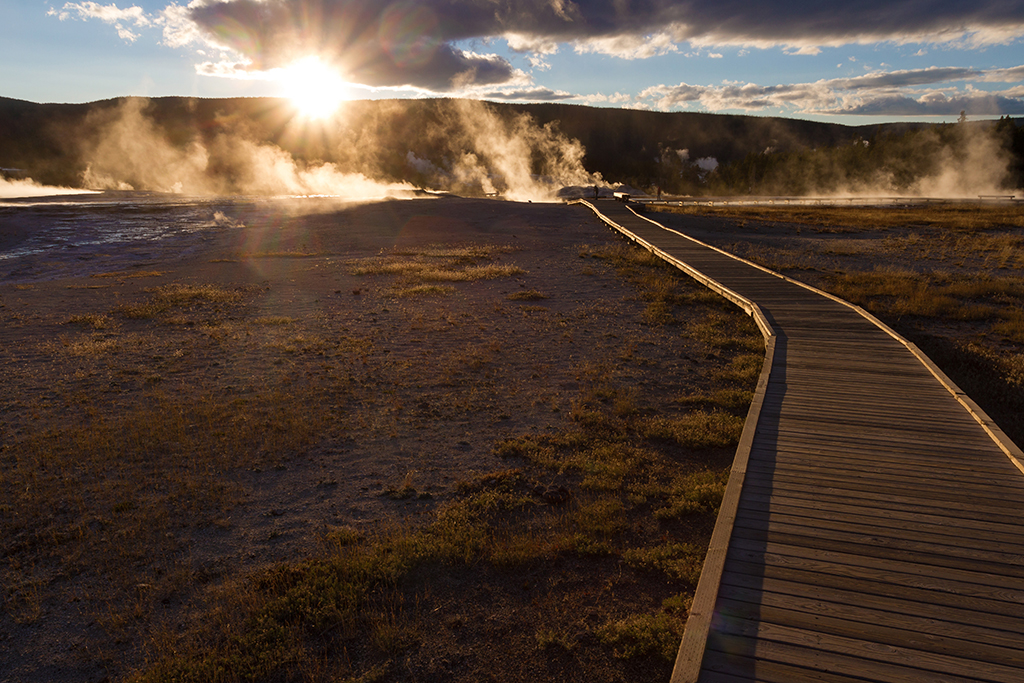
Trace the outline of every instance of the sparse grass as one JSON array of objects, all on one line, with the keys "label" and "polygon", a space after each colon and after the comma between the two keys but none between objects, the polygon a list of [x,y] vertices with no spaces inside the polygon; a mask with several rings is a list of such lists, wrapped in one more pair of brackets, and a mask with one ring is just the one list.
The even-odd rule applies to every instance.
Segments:
[{"label": "sparse grass", "polygon": [[764,354],[744,354],[733,357],[728,368],[717,369],[713,372],[713,376],[720,381],[743,383],[755,383],[762,370],[764,359]]},{"label": "sparse grass", "polygon": [[252,320],[253,324],[263,326],[275,327],[292,325],[295,321],[295,318],[287,316],[262,316]]},{"label": "sparse grass", "polygon": [[[103,606],[98,622],[109,635],[145,653],[136,672],[118,671],[123,680],[392,680],[429,646],[453,652],[466,642],[494,642],[495,668],[538,653],[591,662],[625,680],[665,678],[680,635],[700,553],[709,536],[752,377],[745,367],[715,376],[761,338],[745,316],[703,293],[645,252],[615,247],[593,261],[594,270],[628,273],[622,327],[606,338],[589,330],[608,323],[601,307],[525,317],[494,287],[482,303],[496,312],[485,320],[446,301],[389,298],[401,287],[441,287],[396,270],[393,282],[332,304],[390,310],[380,324],[357,326],[350,316],[275,312],[255,290],[200,284],[151,287],[142,302],[125,302],[106,318],[118,329],[95,328],[92,317],[66,322],[85,328],[40,346],[64,375],[56,377],[60,398],[17,407],[18,423],[4,417],[0,456],[0,518],[8,561],[1,571],[6,607],[19,619],[39,624],[67,582],[99,575],[107,585],[82,610]],[[321,474],[286,494],[305,501],[336,500],[339,516],[302,520],[316,549],[246,572],[197,559],[192,539],[225,533],[252,512],[268,524],[249,537],[253,543],[290,542],[297,535],[280,509],[252,510],[245,501],[265,486],[293,486],[290,470],[358,458],[361,447],[413,465],[372,475],[364,497],[391,513],[390,521],[371,526],[347,518],[349,495],[362,496],[345,469]],[[670,338],[697,357],[714,347],[691,374],[707,401],[672,401],[687,385],[660,386],[672,379],[658,344],[670,331],[639,323],[649,302],[664,304],[675,322]],[[511,250],[471,246],[388,253],[383,259],[420,260],[471,279],[514,265],[487,262]],[[501,454],[509,469],[464,474],[464,480],[438,485],[437,464],[451,452],[428,453],[415,435],[442,428],[474,464]],[[578,345],[601,342],[604,361],[580,362]],[[712,338],[688,321],[706,315],[724,332]],[[565,353],[560,369],[536,348]],[[482,453],[477,429],[496,423]],[[423,679],[451,674],[443,669],[413,673]],[[542,346],[528,346],[531,334],[547,335]],[[515,361],[532,370],[506,376]]]},{"label": "sparse grass", "polygon": [[169,306],[185,306],[198,303],[228,303],[238,301],[242,294],[236,289],[228,289],[212,284],[189,284],[175,283],[147,290],[155,302]]},{"label": "sparse grass", "polygon": [[479,280],[488,280],[522,275],[526,272],[513,264],[499,264],[490,262],[501,255],[513,251],[511,247],[484,245],[466,245],[462,246],[435,246],[417,250],[397,249],[376,257],[355,259],[348,262],[348,271],[354,275],[382,275],[401,276],[405,290],[412,289],[415,283],[434,282],[469,282]]},{"label": "sparse grass", "polygon": [[[995,277],[984,274],[977,274],[969,278],[935,271],[923,273],[904,268],[877,268],[871,271],[845,273],[829,277],[830,289],[837,295],[882,314],[900,317],[908,315],[969,321],[1012,321],[1018,318],[1019,308],[1012,303],[1024,299],[1024,277]],[[1014,325],[1002,328],[1012,332]]]},{"label": "sparse grass", "polygon": [[114,322],[108,315],[100,314],[81,314],[70,316],[65,322],[65,324],[77,325],[97,330],[102,330],[107,329],[113,326]]},{"label": "sparse grass", "polygon": [[44,348],[55,354],[67,354],[73,356],[96,356],[113,352],[122,348],[127,339],[97,334],[75,339],[62,338],[58,341],[44,344]]},{"label": "sparse grass", "polygon": [[242,292],[237,289],[229,289],[211,284],[197,284],[173,283],[145,290],[149,295],[148,301],[123,304],[115,308],[113,312],[122,318],[131,319],[152,319],[174,308],[182,308],[214,304],[235,304],[242,298]]},{"label": "sparse grass", "polygon": [[[244,260],[259,259],[296,258],[301,259],[329,255],[329,254],[322,252],[295,250],[281,250],[277,251],[246,252],[239,255],[239,259]],[[219,259],[215,262],[235,262],[231,259]]]},{"label": "sparse grass", "polygon": [[167,271],[160,271],[150,270],[146,271],[140,270],[138,271],[113,271],[109,272],[92,274],[90,277],[97,278],[109,278],[128,279],[154,277],[159,277],[165,275]]},{"label": "sparse grass", "polygon": [[395,289],[395,295],[399,297],[423,297],[446,296],[451,294],[455,291],[455,287],[444,285],[432,285],[422,284],[409,287],[400,287]]},{"label": "sparse grass", "polygon": [[962,231],[1000,229],[1008,227],[1024,228],[1024,207],[1016,205],[945,204],[921,206],[862,206],[854,207],[832,206],[687,206],[683,207],[651,206],[650,211],[696,215],[709,215],[747,220],[769,221],[828,227],[838,226],[855,231],[863,231],[912,226]]},{"label": "sparse grass", "polygon": [[739,410],[749,405],[753,398],[753,392],[745,389],[729,388],[724,388],[709,392],[698,392],[693,394],[683,395],[676,398],[675,402],[684,405],[704,406],[713,409]]},{"label": "sparse grass", "polygon": [[535,301],[547,299],[548,297],[542,293],[534,289],[530,289],[528,290],[521,290],[510,294],[506,296],[506,299],[513,301]]},{"label": "sparse grass", "polygon": [[406,280],[434,282],[466,282],[515,276],[526,272],[514,265],[506,264],[469,265],[460,269],[453,267],[448,268],[424,261],[381,261],[351,265],[350,272],[355,275],[402,275]]},{"label": "sparse grass", "polygon": [[667,661],[674,661],[679,644],[683,621],[669,614],[663,612],[655,615],[639,614],[631,615],[625,618],[609,622],[600,628],[596,634],[603,644],[612,648],[616,657],[623,658],[631,658],[653,653]]}]

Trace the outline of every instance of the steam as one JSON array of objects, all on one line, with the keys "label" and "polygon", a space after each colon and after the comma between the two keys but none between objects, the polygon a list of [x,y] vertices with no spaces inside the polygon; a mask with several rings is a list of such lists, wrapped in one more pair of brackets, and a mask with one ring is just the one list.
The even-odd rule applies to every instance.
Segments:
[{"label": "steam", "polygon": [[[584,146],[558,131],[555,124],[540,125],[527,114],[506,115],[480,101],[442,101],[420,135],[396,136],[396,126],[408,125],[406,111],[400,105],[371,120],[341,118],[324,126],[313,154],[330,161],[303,162],[281,147],[264,141],[235,121],[230,132],[208,133],[205,138],[190,127],[183,132],[180,121],[171,122],[166,131],[147,114],[148,100],[132,98],[115,108],[93,113],[87,128],[97,131],[83,146],[83,185],[97,189],[144,190],[192,194],[325,195],[351,199],[376,198],[421,187],[473,195],[500,195],[516,201],[554,201],[564,186],[606,185],[598,174],[589,174],[583,166]],[[410,140],[421,147],[401,151],[394,149],[396,138]]]},{"label": "steam", "polygon": [[287,151],[269,144],[255,142],[239,134],[218,134],[208,145],[196,137],[183,145],[173,145],[167,136],[145,113],[146,100],[128,99],[118,109],[98,114],[103,120],[90,122],[102,132],[85,145],[84,155],[88,162],[83,177],[84,186],[101,189],[140,190],[193,194],[320,195],[354,199],[383,197],[392,192],[415,189],[407,183],[375,181],[360,173],[345,173],[331,163],[300,164]]},{"label": "steam", "polygon": [[482,102],[471,100],[455,100],[449,121],[443,122],[447,130],[457,132],[452,141],[455,149],[465,150],[453,165],[453,172],[460,183],[479,182],[486,193],[500,193],[510,199],[518,201],[552,201],[563,186],[593,185],[596,181],[602,184],[600,175],[587,173],[583,165],[585,150],[579,141],[566,137],[550,123],[540,127],[525,113],[506,120]]},{"label": "steam", "polygon": [[956,147],[942,147],[938,153],[938,171],[920,179],[911,188],[911,193],[923,197],[961,197],[974,198],[978,196],[1007,194],[1006,183],[1009,174],[1010,158],[1008,151],[988,132],[961,126],[964,130],[962,143]]},{"label": "steam", "polygon": [[0,178],[0,199],[52,196],[89,193],[89,190],[76,189],[64,187],[45,186],[34,181],[30,178],[12,180]]},{"label": "steam", "polygon": [[[835,197],[852,199],[895,196],[944,199],[976,199],[980,196],[1019,194],[1021,189],[1011,187],[1014,182],[1012,174],[1013,158],[1006,139],[997,126],[981,122],[974,124],[964,122],[953,125],[936,126],[910,131],[901,135],[883,135],[872,141],[858,139],[850,145],[784,154],[765,151],[753,165],[748,160],[739,175],[735,164],[724,172],[731,175],[732,191],[762,195]],[[744,180],[743,174],[749,174],[749,181]]]},{"label": "steam", "polygon": [[483,102],[472,100],[451,100],[439,106],[437,121],[422,132],[423,150],[406,152],[404,160],[407,173],[428,187],[472,195],[500,195],[513,201],[556,201],[568,186],[607,186],[600,174],[588,172],[584,166],[585,149],[580,142],[561,133],[554,122],[541,126],[530,115],[502,112]]}]

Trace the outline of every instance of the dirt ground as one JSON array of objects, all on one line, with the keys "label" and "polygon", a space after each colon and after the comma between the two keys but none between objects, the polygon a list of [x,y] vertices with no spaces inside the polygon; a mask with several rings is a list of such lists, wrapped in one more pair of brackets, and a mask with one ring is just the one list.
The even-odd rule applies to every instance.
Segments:
[{"label": "dirt ground", "polygon": [[[644,325],[636,289],[590,253],[619,240],[585,208],[442,197],[287,212],[266,204],[228,206],[220,223],[185,251],[125,262],[114,255],[93,255],[89,274],[50,280],[38,277],[0,282],[0,545],[3,557],[4,610],[0,622],[0,682],[109,680],[144,662],[146,640],[161,627],[185,628],[204,588],[255,568],[314,555],[334,528],[364,530],[387,520],[414,524],[475,477],[510,466],[493,449],[497,440],[561,429],[579,398],[601,380],[632,391],[645,409],[703,388],[709,368],[727,366],[733,354],[714,350],[674,326]],[[493,274],[426,286],[396,272],[360,272],[358,268],[414,260],[494,269]],[[705,460],[727,466],[731,448],[708,453]],[[559,486],[557,474],[537,483]],[[697,524],[708,534],[713,516]]]}]

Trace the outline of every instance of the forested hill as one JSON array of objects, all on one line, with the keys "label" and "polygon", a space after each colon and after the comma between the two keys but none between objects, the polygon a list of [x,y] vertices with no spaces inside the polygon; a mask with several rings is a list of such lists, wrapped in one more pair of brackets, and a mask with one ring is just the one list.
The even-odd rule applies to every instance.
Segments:
[{"label": "forested hill", "polygon": [[[891,164],[876,141],[902,140],[940,127],[923,124],[890,124],[856,127],[791,119],[695,113],[668,113],[559,104],[493,104],[444,99],[359,101],[346,103],[337,118],[327,123],[300,121],[287,101],[273,98],[210,99],[169,97],[148,99],[126,98],[83,104],[39,104],[0,97],[0,169],[18,169],[42,184],[80,185],[88,168],[94,171],[118,154],[134,163],[133,178],[145,177],[141,163],[182,163],[175,155],[188,155],[191,165],[202,163],[205,174],[220,173],[228,179],[241,172],[233,152],[246,145],[275,146],[301,164],[331,163],[344,172],[362,173],[373,178],[428,184],[444,174],[453,179],[467,159],[493,177],[502,175],[498,155],[527,154],[532,173],[560,177],[573,163],[610,181],[685,193],[784,190],[790,181],[782,176],[826,153],[832,165],[838,157],[828,150],[857,150],[856,164]],[[1018,122],[1002,121],[1006,148],[1022,147],[1017,157],[1024,157],[1024,143]],[[969,127],[988,130],[997,126],[991,122],[970,122]],[[930,146],[923,137],[917,147]]]},{"label": "forested hill", "polygon": [[736,162],[752,153],[783,152],[843,145],[857,139],[869,139],[881,130],[900,133],[926,124],[890,124],[855,127],[787,118],[681,112],[670,113],[627,109],[606,109],[564,104],[504,105],[533,115],[540,123],[557,122],[564,133],[581,141],[587,150],[587,162],[608,177],[641,177],[650,171],[651,161],[660,158],[664,150],[687,150],[690,159],[715,158],[721,165]]}]

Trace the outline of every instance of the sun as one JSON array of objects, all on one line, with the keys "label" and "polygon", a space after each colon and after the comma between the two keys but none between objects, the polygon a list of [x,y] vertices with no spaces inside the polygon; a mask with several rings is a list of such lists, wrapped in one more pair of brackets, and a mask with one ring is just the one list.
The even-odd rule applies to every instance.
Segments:
[{"label": "sun", "polygon": [[295,62],[282,70],[281,79],[285,93],[301,116],[312,119],[324,119],[333,115],[349,95],[348,85],[343,79],[340,73],[314,55]]}]

